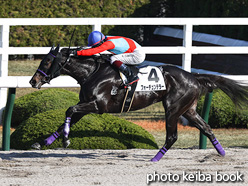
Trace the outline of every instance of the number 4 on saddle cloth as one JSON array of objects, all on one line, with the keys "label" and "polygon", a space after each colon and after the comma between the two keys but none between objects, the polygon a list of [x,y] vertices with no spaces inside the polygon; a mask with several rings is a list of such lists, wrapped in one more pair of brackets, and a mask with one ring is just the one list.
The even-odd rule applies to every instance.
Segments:
[{"label": "number 4 on saddle cloth", "polygon": [[[134,83],[129,87],[126,88],[126,92],[121,112],[128,112],[130,109],[132,104],[133,96],[134,98],[134,93],[138,91],[157,91],[166,90],[165,82],[164,79],[163,75],[161,71],[158,67],[152,66],[146,66],[144,67],[131,67],[134,73],[138,73],[139,81]],[[126,79],[125,75],[120,72],[120,75],[125,85]]]}]

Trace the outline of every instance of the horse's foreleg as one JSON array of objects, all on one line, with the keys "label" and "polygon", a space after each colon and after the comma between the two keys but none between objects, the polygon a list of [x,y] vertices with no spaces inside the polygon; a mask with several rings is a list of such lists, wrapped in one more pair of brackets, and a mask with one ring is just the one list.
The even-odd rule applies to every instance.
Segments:
[{"label": "horse's foreleg", "polygon": [[[95,100],[91,102],[85,103],[80,103],[76,105],[69,108],[66,112],[66,117],[65,122],[63,126],[63,144],[64,148],[68,147],[70,143],[69,138],[70,127],[83,117],[85,115],[89,113],[98,113],[98,108]],[[80,117],[74,117],[77,115],[78,116],[79,113]],[[74,119],[77,118],[76,120]]]},{"label": "horse's foreleg", "polygon": [[60,126],[57,131],[56,131],[51,135],[43,141],[42,141],[39,143],[37,142],[31,146],[34,150],[35,149],[39,150],[43,147],[41,146],[46,146],[50,145],[62,134],[64,126],[64,124]]},{"label": "horse's foreleg", "polygon": [[45,145],[46,146],[50,145],[62,134],[63,130],[65,124],[64,124],[60,126],[57,131],[54,132],[54,133],[44,140],[44,142],[40,145]]},{"label": "horse's foreleg", "polygon": [[91,102],[85,103],[80,103],[76,105],[69,108],[66,112],[66,118],[64,124],[62,128],[63,129],[63,133],[61,132],[63,135],[63,144],[64,148],[67,148],[70,144],[69,136],[70,130],[70,129],[74,123],[75,124],[78,121],[85,115],[89,113],[98,113],[98,108],[95,100]]},{"label": "horse's foreleg", "polygon": [[71,117],[66,117],[63,127],[63,144],[64,148],[66,148],[70,145],[70,141],[68,137],[69,136],[71,121]]},{"label": "horse's foreleg", "polygon": [[217,151],[221,156],[225,156],[225,152],[221,145],[216,138],[213,133],[211,128],[200,116],[195,110],[196,109],[191,109],[187,111],[183,116],[189,120],[191,124],[192,124],[197,128],[206,136],[207,136]]},{"label": "horse's foreleg", "polygon": [[[39,143],[36,143],[32,145],[32,148],[39,149],[41,149],[42,146],[47,146],[51,145],[54,141],[62,135],[63,135],[63,144],[65,148],[70,144],[70,140],[69,142],[68,137],[70,131],[71,119],[70,117],[67,117],[65,120],[64,124],[63,124],[53,133],[47,138],[43,141]],[[73,116],[74,123],[76,123],[76,122]],[[77,120],[78,121],[82,116]]]},{"label": "horse's foreleg", "polygon": [[42,146],[47,146],[52,144],[59,136],[63,135],[63,145],[65,148],[69,146],[70,142],[68,136],[69,136],[70,128],[74,124],[78,121],[85,115],[89,113],[98,113],[98,109],[95,101],[91,101],[93,102],[85,103],[80,103],[76,105],[69,108],[66,112],[66,118],[64,124],[59,127],[57,131],[56,131],[42,142],[33,144],[32,147],[33,148],[37,149],[41,149]]}]

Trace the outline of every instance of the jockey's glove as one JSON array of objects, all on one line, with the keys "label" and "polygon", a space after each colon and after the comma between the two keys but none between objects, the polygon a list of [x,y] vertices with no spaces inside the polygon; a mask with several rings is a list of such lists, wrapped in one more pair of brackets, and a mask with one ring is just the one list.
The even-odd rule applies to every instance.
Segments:
[{"label": "jockey's glove", "polygon": [[70,55],[71,56],[75,56],[76,58],[77,54],[77,50],[71,50]]}]

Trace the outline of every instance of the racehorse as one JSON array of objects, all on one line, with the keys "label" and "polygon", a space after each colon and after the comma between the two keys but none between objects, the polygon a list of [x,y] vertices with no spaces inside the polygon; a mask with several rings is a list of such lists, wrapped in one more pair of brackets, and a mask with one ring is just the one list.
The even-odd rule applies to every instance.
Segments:
[{"label": "racehorse", "polygon": [[[68,135],[71,127],[85,115],[89,113],[95,113],[99,114],[106,113],[119,113],[121,111],[126,90],[123,85],[123,82],[118,71],[112,67],[104,56],[100,55],[74,57],[69,55],[72,49],[64,48],[59,51],[59,44],[56,48],[52,47],[50,51],[41,62],[37,70],[30,81],[33,88],[40,89],[42,85],[57,77],[61,74],[68,75],[77,80],[81,87],[79,96],[81,101],[76,105],[69,107],[66,113],[65,122],[49,137],[42,142],[33,144],[32,147],[38,149],[45,145],[49,145],[61,135],[63,136],[63,144],[65,148],[70,144]],[[190,123],[201,131],[204,135],[208,137],[217,151],[221,156],[225,156],[225,152],[213,133],[210,126],[206,123],[196,111],[197,102],[200,96],[219,88],[230,97],[236,106],[241,106],[248,103],[248,86],[241,85],[237,82],[220,76],[201,74],[193,74],[171,65],[161,65],[160,67],[165,81],[166,89],[162,91],[155,91],[135,92],[132,106],[130,110],[132,111],[144,108],[154,103],[162,101],[165,110],[166,126],[166,138],[164,146],[158,152],[150,161],[159,161],[163,156],[177,140],[177,123],[180,116],[184,116]],[[117,95],[111,95],[112,87],[116,87]]]}]

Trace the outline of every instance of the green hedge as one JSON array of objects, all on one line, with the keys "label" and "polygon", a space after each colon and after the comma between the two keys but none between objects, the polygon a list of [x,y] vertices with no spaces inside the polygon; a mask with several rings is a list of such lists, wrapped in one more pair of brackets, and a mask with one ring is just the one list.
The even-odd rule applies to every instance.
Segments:
[{"label": "green hedge", "polygon": [[71,106],[76,105],[79,101],[78,94],[67,90],[55,88],[51,88],[43,90],[34,92],[30,94],[25,95],[15,100],[14,108],[13,110],[11,126],[14,127],[18,126],[19,124],[30,117],[31,117],[39,113],[45,112],[45,111],[64,108],[68,108]]},{"label": "green hedge", "polygon": [[[237,1],[229,0],[224,1],[184,0],[169,0],[165,1],[151,0],[141,0],[137,1],[131,0],[117,0],[113,1],[107,0],[92,0],[88,1],[76,0],[70,1],[72,0],[55,1],[49,0],[18,0],[7,0],[5,1],[1,1],[0,12],[0,18],[75,18],[79,17],[83,18],[94,17],[168,17],[247,17],[248,0]],[[18,47],[27,46],[51,46],[59,43],[63,46],[68,46],[69,40],[74,26],[64,26],[12,26],[10,29],[10,46]],[[153,32],[153,28],[145,26],[122,26],[104,25],[102,28],[103,33],[113,35],[124,35],[135,39],[139,41],[140,39],[149,40]],[[220,35],[237,39],[248,40],[247,30],[248,30],[247,26],[202,26],[194,27],[194,31]],[[72,43],[72,46],[86,45],[88,34],[92,31],[91,26],[78,26],[76,31],[75,38]],[[139,36],[144,34],[144,38]]]},{"label": "green hedge", "polygon": [[[235,106],[229,97],[224,93],[220,90],[215,90],[213,94],[213,95],[210,112],[209,116],[209,120],[208,122],[212,128],[221,128],[225,127],[240,128],[248,128],[248,106],[242,110],[237,110]],[[205,97],[204,96],[198,101],[198,105],[197,109],[198,113],[201,113]]]},{"label": "green hedge", "polygon": [[[100,115],[94,114],[90,114],[85,116],[77,123],[72,127],[69,137],[71,142],[69,148],[74,149],[128,149],[132,148],[153,149],[157,149],[158,147],[154,139],[154,137],[141,127],[125,120],[109,114],[104,114]],[[11,136],[11,148],[16,149],[30,149],[31,145],[42,140],[43,140],[56,131],[59,126],[64,122],[65,115],[64,114],[66,110],[64,109],[61,109],[38,114],[32,117],[21,123]],[[47,147],[44,147],[44,149],[51,148],[62,148],[62,136],[51,145]]]},{"label": "green hedge", "polygon": [[[146,15],[146,11],[140,11],[137,13],[134,11],[151,2],[148,0],[131,1],[129,0],[102,1],[96,0],[85,1],[79,0],[65,0],[61,1],[43,0],[34,0],[30,1],[24,0],[20,0],[17,2],[14,0],[10,0],[6,1],[1,1],[0,12],[0,17],[3,18],[71,18],[110,17],[143,17]],[[12,26],[10,29],[10,46],[18,47],[37,46],[35,47],[50,46],[60,43],[63,46],[68,46],[71,33],[73,32],[74,26],[67,26],[63,25],[61,26]],[[72,42],[72,46],[87,45],[87,37],[92,30],[92,26],[77,26],[74,38]],[[102,31],[103,33],[112,35],[117,34],[110,31],[114,26],[111,25],[107,26],[103,26]],[[131,30],[122,29],[120,34],[127,35]],[[132,33],[137,35],[138,30]]]}]

